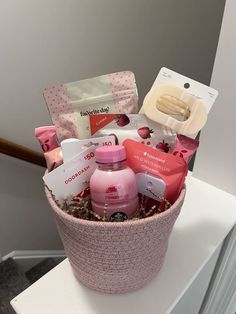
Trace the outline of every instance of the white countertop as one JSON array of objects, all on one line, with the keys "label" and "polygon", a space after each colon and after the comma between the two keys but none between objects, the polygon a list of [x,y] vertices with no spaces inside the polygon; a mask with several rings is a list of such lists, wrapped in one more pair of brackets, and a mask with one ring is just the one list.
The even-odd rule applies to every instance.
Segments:
[{"label": "white countertop", "polygon": [[72,273],[70,265],[67,259],[61,263],[47,274],[12,300],[11,304],[18,314],[127,314],[131,313],[140,314],[161,314],[168,313],[175,305],[191,284],[219,246],[236,222],[236,197],[190,176],[187,180],[187,195],[180,215],[175,225],[171,236],[165,261],[161,270],[154,280],[144,288],[132,293],[121,295],[108,295],[92,291],[76,281]]}]

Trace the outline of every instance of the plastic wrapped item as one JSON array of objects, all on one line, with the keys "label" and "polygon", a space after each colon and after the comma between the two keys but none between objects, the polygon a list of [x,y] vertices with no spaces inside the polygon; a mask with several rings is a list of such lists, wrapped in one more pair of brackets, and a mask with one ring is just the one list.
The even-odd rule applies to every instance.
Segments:
[{"label": "plastic wrapped item", "polygon": [[176,142],[176,133],[170,129],[155,122],[149,119],[143,114],[122,114],[118,115],[114,114],[106,114],[102,115],[96,115],[90,116],[90,121],[91,135],[94,136],[108,135],[108,134],[116,136],[117,143],[121,144],[127,139],[133,139],[146,145],[157,149],[158,150],[166,152],[172,152]]},{"label": "plastic wrapped item", "polygon": [[58,147],[50,151],[44,153],[44,156],[45,158],[48,171],[49,172],[50,172],[58,167],[63,164],[63,162],[62,151],[60,147]]},{"label": "plastic wrapped item", "polygon": [[35,128],[35,136],[38,140],[43,151],[44,152],[48,152],[58,147],[59,146],[57,141],[56,134],[56,128],[53,124],[52,126],[46,126]]},{"label": "plastic wrapped item", "polygon": [[177,135],[176,144],[173,151],[173,155],[181,157],[185,160],[187,164],[188,164],[195,153],[196,152],[199,145],[199,141],[195,139],[190,138],[183,135]]},{"label": "plastic wrapped item", "polygon": [[53,122],[57,128],[57,135],[59,142],[68,138],[75,138],[84,139],[90,137],[89,122],[88,115],[110,113],[138,113],[138,100],[137,91],[134,74],[129,71],[124,71],[101,76],[70,83],[62,84],[45,89],[43,94],[46,102]]},{"label": "plastic wrapped item", "polygon": [[[139,181],[143,180],[143,184],[138,183],[138,187],[143,186],[144,191],[139,189],[139,193],[145,194],[145,190],[150,191],[156,195],[160,197],[164,197],[166,199],[172,204],[176,201],[183,187],[185,179],[188,169],[187,164],[183,158],[162,152],[158,151],[154,149],[141,144],[133,140],[125,140],[124,145],[126,149],[127,157],[127,162],[130,167],[140,176]],[[146,181],[146,173],[150,178]],[[151,194],[147,195],[151,197]]]},{"label": "plastic wrapped item", "polygon": [[140,110],[140,113],[145,113],[147,117],[154,121],[162,124],[174,130],[177,134],[190,135],[195,135],[203,127],[206,122],[208,114],[218,95],[218,91],[208,86],[182,75],[167,68],[163,67],[158,74],[156,79],[152,87],[144,99],[143,105]]}]

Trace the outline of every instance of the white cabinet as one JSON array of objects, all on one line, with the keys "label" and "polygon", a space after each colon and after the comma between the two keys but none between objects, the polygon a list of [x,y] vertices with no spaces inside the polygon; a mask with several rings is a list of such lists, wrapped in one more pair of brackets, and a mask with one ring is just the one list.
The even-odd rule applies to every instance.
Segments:
[{"label": "white cabinet", "polygon": [[152,282],[142,289],[132,293],[121,295],[109,295],[96,292],[86,288],[75,279],[67,259],[10,302],[18,314],[39,314],[43,313],[52,314],[127,314],[131,313],[140,314],[164,314],[168,313],[177,314],[196,314],[200,307],[216,262],[218,253],[225,238],[236,222],[236,198],[232,195],[220,190],[215,187],[195,178],[190,175],[187,181],[187,192],[185,201],[170,238],[168,250],[164,264],[160,272]]}]

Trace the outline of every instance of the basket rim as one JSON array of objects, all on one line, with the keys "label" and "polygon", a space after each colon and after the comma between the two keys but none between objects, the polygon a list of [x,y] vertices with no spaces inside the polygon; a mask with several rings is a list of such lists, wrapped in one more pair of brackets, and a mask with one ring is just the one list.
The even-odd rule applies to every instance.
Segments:
[{"label": "basket rim", "polygon": [[159,214],[144,218],[135,220],[129,220],[121,222],[116,222],[92,221],[74,217],[64,212],[56,203],[52,197],[51,193],[50,192],[46,186],[44,186],[45,191],[47,199],[53,210],[55,212],[64,219],[68,221],[69,222],[81,224],[85,226],[98,227],[105,227],[103,228],[111,227],[115,228],[113,227],[121,228],[128,227],[136,225],[141,225],[145,223],[161,219],[172,214],[175,210],[179,208],[179,205],[184,198],[186,193],[186,185],[185,183],[177,199],[174,204],[172,204],[170,208],[163,212],[159,213]]}]

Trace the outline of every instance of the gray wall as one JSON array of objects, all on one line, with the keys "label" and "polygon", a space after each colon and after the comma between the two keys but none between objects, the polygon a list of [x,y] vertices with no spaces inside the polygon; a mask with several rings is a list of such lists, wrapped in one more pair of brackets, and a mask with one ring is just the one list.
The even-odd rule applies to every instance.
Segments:
[{"label": "gray wall", "polygon": [[56,83],[67,82],[122,70],[129,69],[135,72],[141,101],[152,84],[160,68],[164,65],[205,83],[209,83],[215,54],[225,0],[92,0],[43,0],[9,0],[1,1],[0,18],[0,39],[1,45],[0,56],[0,118],[0,136],[39,150],[39,146],[34,139],[33,133],[36,126],[47,125],[51,121],[42,97],[43,88]]},{"label": "gray wall", "polygon": [[228,192],[236,196],[236,118],[235,89],[236,85],[235,81],[236,65],[236,42],[235,38],[236,20],[236,0],[228,0],[226,6],[215,62],[214,69],[212,75],[211,83],[215,88],[219,90],[219,95],[208,117],[208,121],[201,134],[200,138],[201,144],[194,167],[194,173],[195,177],[199,178]]},{"label": "gray wall", "polygon": [[[40,150],[33,134],[36,126],[47,125],[50,121],[46,106],[41,96],[43,88],[56,83],[67,82],[113,72],[129,69],[135,73],[141,100],[149,89],[161,67],[166,66],[205,83],[209,83],[211,75],[224,6],[224,0],[71,0],[20,0],[1,1],[0,18],[0,129],[0,136],[32,148]],[[0,198],[0,253],[4,254],[16,249],[57,249],[61,247],[51,215],[50,209],[45,199],[42,188],[42,169],[0,154]]]},{"label": "gray wall", "polygon": [[55,250],[63,248],[61,242],[57,233],[51,209],[47,202],[43,189],[43,184],[41,178],[43,174],[43,168],[39,167],[23,161],[6,156],[0,154],[0,238],[0,255],[4,256],[14,250]]}]

